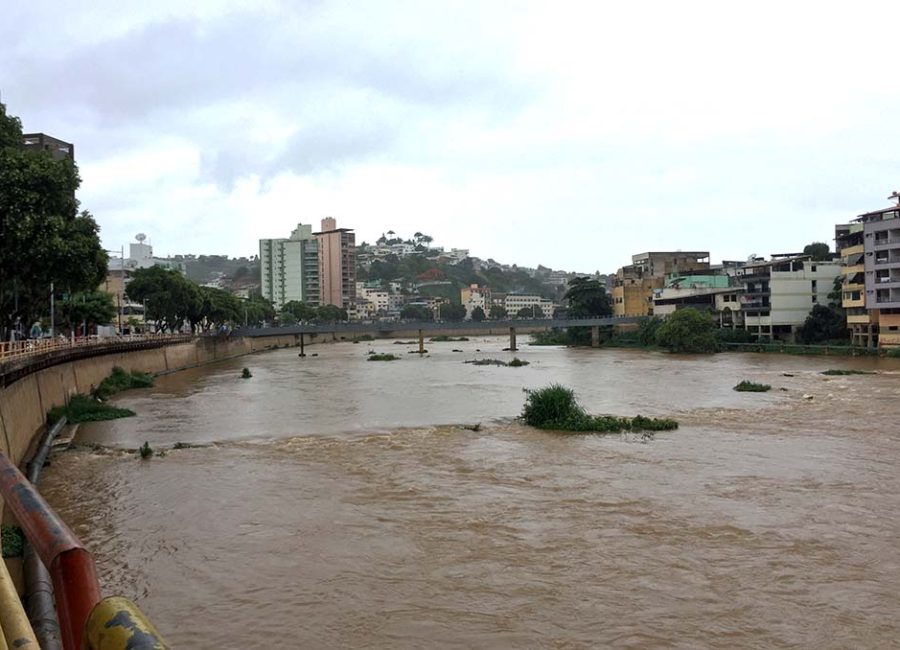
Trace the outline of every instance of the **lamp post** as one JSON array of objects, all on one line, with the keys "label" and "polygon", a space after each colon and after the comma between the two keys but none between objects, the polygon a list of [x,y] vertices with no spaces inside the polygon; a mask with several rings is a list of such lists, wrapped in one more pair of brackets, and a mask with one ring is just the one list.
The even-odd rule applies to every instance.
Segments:
[{"label": "lamp post", "polygon": [[122,302],[125,283],[125,268],[124,245],[118,250],[113,250],[105,249],[105,252],[110,253],[119,253],[120,257],[121,287],[120,289],[116,291],[118,326],[118,332],[121,336],[122,330],[122,321],[123,315]]}]

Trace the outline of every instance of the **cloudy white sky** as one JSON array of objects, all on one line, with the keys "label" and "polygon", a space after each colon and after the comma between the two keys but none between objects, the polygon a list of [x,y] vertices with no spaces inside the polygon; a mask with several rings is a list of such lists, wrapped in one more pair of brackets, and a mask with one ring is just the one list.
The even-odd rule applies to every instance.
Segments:
[{"label": "cloudy white sky", "polygon": [[470,248],[474,255],[527,265],[604,272],[628,262],[631,254],[647,250],[702,249],[718,260],[797,250],[812,240],[831,240],[833,224],[888,204],[886,197],[900,185],[900,86],[897,75],[900,2],[691,2],[439,1],[161,0],[140,3],[117,0],[5,0],[0,28],[0,93],[10,112],[22,118],[26,131],[42,131],[74,143],[84,182],[78,197],[100,222],[105,246],[118,249],[140,231],[149,234],[157,254],[195,253],[256,254],[260,237],[286,236],[297,222],[317,224],[328,214],[369,242],[387,230],[430,233],[439,245]]}]

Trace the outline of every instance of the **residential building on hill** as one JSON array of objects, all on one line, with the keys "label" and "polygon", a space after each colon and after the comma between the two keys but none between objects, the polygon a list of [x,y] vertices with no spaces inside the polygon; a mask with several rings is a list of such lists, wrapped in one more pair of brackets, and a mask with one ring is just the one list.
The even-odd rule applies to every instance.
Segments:
[{"label": "residential building on hill", "polygon": [[471,285],[460,290],[460,294],[461,304],[466,307],[466,319],[471,320],[473,310],[479,307],[487,314],[491,306],[491,292],[489,288],[480,286],[476,284]]},{"label": "residential building on hill", "polygon": [[346,308],[356,300],[356,278],[355,235],[353,229],[337,228],[336,221],[333,217],[327,217],[321,220],[321,231],[314,234],[318,242],[319,266],[319,299],[322,305],[329,304]]},{"label": "residential building on hill", "polygon": [[505,302],[504,306],[509,317],[515,317],[520,310],[524,308],[532,309],[537,308],[542,315],[537,317],[552,318],[554,310],[554,304],[551,300],[543,298],[537,295],[507,294],[505,298]]},{"label": "residential building on hill", "polygon": [[313,235],[311,225],[298,224],[291,234],[289,238],[267,239],[259,239],[261,290],[263,297],[271,301],[277,310],[290,301],[301,301],[312,306],[318,306],[320,302],[319,284],[320,280],[318,241]]},{"label": "residential building on hill", "polygon": [[41,150],[49,153],[54,160],[74,159],[74,145],[63,141],[43,133],[30,133],[22,135],[22,148],[28,151],[36,151]]}]

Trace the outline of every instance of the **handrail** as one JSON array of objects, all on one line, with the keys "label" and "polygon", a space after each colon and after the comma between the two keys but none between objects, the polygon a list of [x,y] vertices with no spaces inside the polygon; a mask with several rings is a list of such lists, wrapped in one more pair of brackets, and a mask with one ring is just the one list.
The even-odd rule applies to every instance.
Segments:
[{"label": "handrail", "polygon": [[84,337],[72,339],[59,337],[55,338],[31,339],[18,341],[0,342],[0,362],[4,361],[29,357],[56,351],[95,347],[101,345],[108,345],[112,343],[188,339],[192,335],[184,334],[144,334],[138,335],[107,337]]},{"label": "handrail", "polygon": [[92,557],[74,534],[6,455],[0,452],[0,494],[17,519],[28,540],[51,573],[64,648],[68,650],[80,650],[86,623],[91,611],[100,602],[101,597],[95,564]]}]

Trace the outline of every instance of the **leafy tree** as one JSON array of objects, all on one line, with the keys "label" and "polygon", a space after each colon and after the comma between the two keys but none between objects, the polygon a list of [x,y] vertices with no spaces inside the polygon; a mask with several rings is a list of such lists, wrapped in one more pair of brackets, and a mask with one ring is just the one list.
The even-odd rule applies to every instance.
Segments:
[{"label": "leafy tree", "polygon": [[283,305],[281,312],[283,320],[289,320],[295,322],[313,320],[317,315],[317,309],[301,301],[289,301]]},{"label": "leafy tree", "polygon": [[835,277],[833,282],[832,291],[828,293],[829,306],[836,308],[842,308],[843,292],[843,285],[842,278],[840,275]]},{"label": "leafy tree", "polygon": [[328,305],[322,305],[316,309],[316,318],[321,321],[328,322],[346,321],[349,318],[346,310],[331,304]]},{"label": "leafy tree", "polygon": [[245,319],[248,325],[255,326],[260,326],[268,322],[273,322],[275,315],[275,310],[272,302],[260,295],[254,294],[247,300],[242,302],[245,310]]},{"label": "leafy tree", "polygon": [[66,300],[58,303],[61,320],[71,330],[78,326],[86,323],[88,327],[107,324],[113,321],[117,315],[117,310],[110,293],[96,292],[86,292],[68,296]]},{"label": "leafy tree", "polygon": [[827,261],[832,259],[829,246],[827,243],[819,242],[814,242],[804,247],[803,254],[812,256],[812,261]]},{"label": "leafy tree", "polygon": [[663,319],[659,317],[648,317],[641,320],[638,325],[638,340],[642,346],[652,346],[657,344],[657,334],[659,329],[663,322]]},{"label": "leafy tree", "polygon": [[442,303],[439,307],[439,318],[443,320],[455,322],[462,321],[466,315],[466,310],[464,306],[460,304]]},{"label": "leafy tree", "polygon": [[488,315],[491,320],[495,320],[506,319],[508,314],[506,309],[502,306],[498,305],[492,305],[489,310]]},{"label": "leafy tree", "polygon": [[431,310],[425,306],[421,305],[405,304],[401,310],[400,314],[401,318],[408,320],[429,321],[433,320],[433,314]]},{"label": "leafy tree", "polygon": [[207,287],[199,287],[200,296],[202,303],[201,311],[203,318],[208,324],[217,328],[227,324],[238,324],[243,322],[243,312],[239,299],[231,293],[217,288]]},{"label": "leafy tree", "polygon": [[718,347],[714,333],[715,325],[712,319],[708,313],[703,313],[693,308],[683,308],[666,317],[657,330],[657,344],[668,349],[672,352],[687,353],[708,353],[715,352]]},{"label": "leafy tree", "polygon": [[485,320],[486,316],[484,309],[480,306],[476,306],[472,311],[471,316],[471,320],[475,322],[481,322]]},{"label": "leafy tree", "polygon": [[564,297],[569,303],[569,309],[568,314],[570,318],[587,318],[608,316],[612,315],[612,307],[604,286],[598,280],[585,277],[576,277],[569,281],[569,287]]},{"label": "leafy tree", "polygon": [[88,212],[79,212],[75,193],[80,183],[76,165],[71,159],[55,160],[45,151],[26,151],[21,148],[22,134],[20,121],[6,113],[6,107],[0,103],[0,305],[1,325],[9,325],[17,316],[26,322],[46,311],[51,282],[57,292],[70,294],[94,291],[105,277],[107,270],[107,256],[100,243],[97,224]]},{"label": "leafy tree", "polygon": [[847,330],[845,316],[837,309],[816,304],[812,309],[803,325],[798,328],[796,335],[800,342],[806,344],[820,343],[828,341],[848,338],[849,334]]},{"label": "leafy tree", "polygon": [[203,300],[199,287],[176,271],[156,266],[134,270],[126,289],[127,296],[134,301],[146,304],[146,319],[155,321],[162,330],[177,331],[187,322],[194,328],[203,318]]},{"label": "leafy tree", "polygon": [[543,317],[543,311],[536,305],[528,307],[524,307],[518,310],[516,314],[516,318],[523,319],[537,319]]}]

